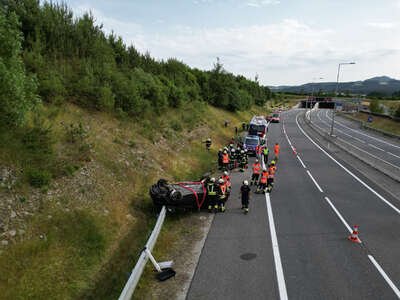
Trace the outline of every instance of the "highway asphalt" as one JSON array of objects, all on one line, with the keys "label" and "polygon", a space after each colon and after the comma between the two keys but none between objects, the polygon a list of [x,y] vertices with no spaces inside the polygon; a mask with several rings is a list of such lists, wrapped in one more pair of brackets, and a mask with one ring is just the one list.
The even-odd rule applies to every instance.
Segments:
[{"label": "highway asphalt", "polygon": [[[370,131],[363,130],[356,126],[356,123],[337,116],[334,128],[334,134],[349,143],[376,157],[377,157],[400,170],[400,144],[398,140],[377,135]],[[315,110],[311,113],[312,117],[311,117],[315,124],[326,131],[330,131],[332,117],[328,110]]]},{"label": "highway asphalt", "polygon": [[[283,122],[270,125],[268,136],[270,149],[276,141],[282,146],[274,189],[270,195],[252,194],[249,215],[244,215],[240,209],[239,190],[241,182],[250,177],[250,169],[244,173],[232,172],[233,191],[227,205],[227,211],[216,215],[207,238],[186,299],[369,299],[400,299],[400,200],[389,195],[376,184],[371,182],[331,153],[315,145],[309,138],[314,139],[304,131],[300,115],[303,110],[292,110],[281,115]],[[356,244],[347,240],[350,227],[355,224],[359,225],[362,244]]]}]

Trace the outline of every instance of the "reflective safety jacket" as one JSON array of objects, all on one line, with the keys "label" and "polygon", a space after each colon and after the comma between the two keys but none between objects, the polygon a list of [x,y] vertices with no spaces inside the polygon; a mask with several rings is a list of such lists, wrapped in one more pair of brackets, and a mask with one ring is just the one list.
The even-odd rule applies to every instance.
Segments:
[{"label": "reflective safety jacket", "polygon": [[223,153],[223,163],[229,163],[229,154],[227,153]]},{"label": "reflective safety jacket", "polygon": [[264,155],[268,155],[269,153],[269,149],[266,147],[263,148],[263,153]]},{"label": "reflective safety jacket", "polygon": [[270,166],[269,168],[269,172],[275,174],[276,170],[276,166]]},{"label": "reflective safety jacket", "polygon": [[268,171],[263,171],[261,175],[260,183],[267,183],[267,179],[269,175]]},{"label": "reflective safety jacket", "polygon": [[216,185],[213,183],[211,182],[207,184],[207,195],[212,196],[218,195],[217,194]]},{"label": "reflective safety jacket", "polygon": [[279,144],[275,144],[277,145],[274,145],[274,150],[275,154],[279,154],[280,150],[280,148]]},{"label": "reflective safety jacket", "polygon": [[226,198],[226,186],[225,184],[221,184],[219,185],[218,194],[220,199],[222,199]]},{"label": "reflective safety jacket", "polygon": [[257,145],[255,150],[256,152],[256,154],[261,154],[262,148],[258,145]]},{"label": "reflective safety jacket", "polygon": [[254,174],[260,174],[261,167],[260,163],[254,163],[252,167],[253,173]]},{"label": "reflective safety jacket", "polygon": [[226,184],[228,188],[229,187],[231,186],[230,178],[229,175],[223,175],[222,178]]}]

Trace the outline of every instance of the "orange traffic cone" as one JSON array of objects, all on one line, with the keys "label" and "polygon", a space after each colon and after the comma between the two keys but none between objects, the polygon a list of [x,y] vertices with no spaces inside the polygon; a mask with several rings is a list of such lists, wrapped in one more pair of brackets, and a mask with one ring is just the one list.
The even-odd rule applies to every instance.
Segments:
[{"label": "orange traffic cone", "polygon": [[362,243],[358,236],[359,231],[358,230],[358,225],[354,225],[353,227],[353,231],[349,237],[348,235],[348,239],[352,242],[357,243]]}]

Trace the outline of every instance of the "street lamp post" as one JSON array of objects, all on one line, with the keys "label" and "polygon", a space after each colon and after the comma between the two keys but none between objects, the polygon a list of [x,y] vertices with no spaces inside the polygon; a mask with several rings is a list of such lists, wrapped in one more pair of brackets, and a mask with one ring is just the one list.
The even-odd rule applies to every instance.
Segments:
[{"label": "street lamp post", "polygon": [[[337,79],[335,91],[335,95],[337,98],[338,94],[339,82],[340,69],[342,65],[352,65],[356,63],[354,62],[349,62],[345,63],[340,63],[338,64]],[[335,114],[336,108],[336,98],[334,102],[334,107],[332,115],[332,119],[331,126],[330,134],[331,136],[333,135],[334,123]]]}]

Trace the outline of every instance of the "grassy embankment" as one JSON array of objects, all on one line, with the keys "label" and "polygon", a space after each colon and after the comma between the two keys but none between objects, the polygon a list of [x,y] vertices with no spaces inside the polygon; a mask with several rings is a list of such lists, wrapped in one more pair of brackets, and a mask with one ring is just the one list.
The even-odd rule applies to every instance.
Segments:
[{"label": "grassy embankment", "polygon": [[393,120],[377,116],[373,116],[373,121],[370,123],[367,122],[368,116],[368,114],[362,113],[356,113],[351,115],[354,119],[364,122],[366,125],[386,132],[398,135],[400,135],[400,123]]},{"label": "grassy embankment", "polygon": [[[40,128],[49,128],[47,133],[33,131],[31,135],[15,132],[3,132],[1,137],[4,142],[0,147],[0,164],[8,169],[14,178],[15,184],[0,187],[0,199],[10,204],[3,210],[13,215],[6,218],[1,239],[7,239],[8,245],[0,245],[0,294],[2,299],[74,299],[82,297],[114,299],[119,293],[154,223],[155,219],[148,193],[149,186],[161,177],[172,180],[195,179],[212,167],[216,157],[216,150],[232,136],[233,126],[249,119],[254,112],[231,113],[200,103],[190,103],[178,110],[171,109],[159,115],[150,115],[142,120],[134,121],[125,117],[117,118],[108,113],[90,112],[73,105],[58,107],[45,107]],[[210,136],[213,140],[213,151],[207,153],[201,141]],[[168,240],[164,238],[163,243],[170,243],[178,233],[171,230]],[[174,222],[180,222],[178,218],[168,221],[166,228],[174,228]],[[229,120],[231,125],[227,128],[223,127],[224,120]],[[51,136],[51,140],[43,139],[43,146],[40,136]],[[28,183],[35,185],[42,188],[33,188]]]}]

